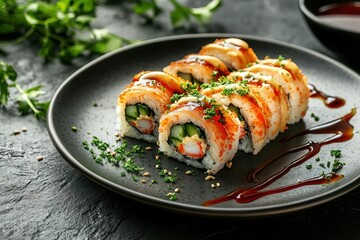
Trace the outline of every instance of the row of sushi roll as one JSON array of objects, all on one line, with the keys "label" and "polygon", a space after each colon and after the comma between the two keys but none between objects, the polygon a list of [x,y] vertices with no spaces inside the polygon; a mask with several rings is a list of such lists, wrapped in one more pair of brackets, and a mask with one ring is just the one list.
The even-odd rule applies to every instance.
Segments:
[{"label": "row of sushi roll", "polygon": [[197,168],[205,168],[210,174],[215,174],[227,164],[231,164],[232,159],[239,150],[256,155],[270,141],[276,138],[278,134],[285,131],[288,125],[298,122],[305,114],[308,108],[309,92],[306,77],[294,62],[289,59],[277,58],[267,58],[260,60],[246,42],[237,38],[216,39],[213,43],[203,46],[198,53],[187,55],[182,59],[172,62],[160,71],[142,71],[136,74],[132,80],[119,95],[117,103],[118,123],[119,136],[126,136],[157,143],[161,152],[180,161]]}]

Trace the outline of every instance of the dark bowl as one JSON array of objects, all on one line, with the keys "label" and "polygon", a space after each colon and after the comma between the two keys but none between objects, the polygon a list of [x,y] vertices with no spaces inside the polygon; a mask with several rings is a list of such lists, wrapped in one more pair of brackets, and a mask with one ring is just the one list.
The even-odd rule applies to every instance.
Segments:
[{"label": "dark bowl", "polygon": [[[360,31],[353,30],[340,27],[332,24],[318,17],[320,8],[326,5],[333,4],[345,3],[349,3],[349,0],[299,0],[299,7],[302,14],[312,32],[316,37],[324,46],[337,55],[347,60],[354,60],[359,56],[360,52]],[[360,4],[360,0],[353,0],[350,2],[354,3],[355,2]]]}]

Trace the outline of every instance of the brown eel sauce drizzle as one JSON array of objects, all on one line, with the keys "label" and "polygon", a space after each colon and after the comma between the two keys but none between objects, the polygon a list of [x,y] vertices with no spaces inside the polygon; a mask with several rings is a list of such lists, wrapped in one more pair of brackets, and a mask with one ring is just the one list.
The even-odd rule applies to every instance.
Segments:
[{"label": "brown eel sauce drizzle", "polygon": [[[203,206],[209,206],[221,203],[226,201],[233,200],[239,203],[247,203],[268,195],[274,194],[287,191],[308,185],[325,184],[338,181],[344,177],[344,175],[333,173],[324,174],[320,176],[301,181],[294,184],[269,190],[260,191],[262,190],[289,172],[294,167],[300,165],[317,154],[318,154],[322,146],[338,142],[344,142],[352,139],[354,126],[350,124],[350,119],[356,114],[356,110],[354,107],[350,112],[342,117],[314,127],[307,129],[288,138],[285,140],[289,140],[301,135],[310,134],[335,134],[330,137],[322,141],[318,142],[310,141],[302,145],[294,147],[267,161],[260,165],[248,174],[248,182],[256,182],[256,186],[245,188],[239,188],[221,197],[203,202]],[[281,170],[263,181],[258,183],[257,175],[274,162],[289,154],[298,152],[308,150],[305,154],[299,157],[286,166]],[[325,105],[331,108],[343,106],[345,102],[343,99],[335,97],[329,96],[319,91],[312,85],[311,92],[311,96],[315,96],[324,99]]]},{"label": "brown eel sauce drizzle", "polygon": [[314,85],[310,84],[308,84],[308,88],[310,89],[310,97],[313,98],[318,98],[322,100],[327,107],[332,108],[337,108],[341,107],[345,105],[345,100],[341,98],[328,95],[323,92],[318,90]]}]

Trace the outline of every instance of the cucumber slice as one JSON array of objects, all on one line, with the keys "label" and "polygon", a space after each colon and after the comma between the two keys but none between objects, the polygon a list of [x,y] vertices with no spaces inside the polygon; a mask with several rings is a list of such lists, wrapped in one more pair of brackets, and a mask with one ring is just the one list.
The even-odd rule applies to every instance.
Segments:
[{"label": "cucumber slice", "polygon": [[186,123],[184,126],[188,136],[190,137],[197,134],[200,138],[201,136],[201,132],[199,128],[193,124],[191,123]]},{"label": "cucumber slice", "polygon": [[137,119],[139,115],[139,113],[137,105],[128,105],[127,107],[126,105],[125,111],[125,115],[129,117]]},{"label": "cucumber slice", "polygon": [[239,110],[240,109],[234,106],[235,105],[230,104],[228,107],[230,111],[235,112],[237,115],[240,121],[243,121],[243,118]]},{"label": "cucumber slice", "polygon": [[178,147],[182,142],[182,141],[176,138],[172,137],[171,136],[169,140],[170,144],[171,144],[176,147]]},{"label": "cucumber slice", "polygon": [[193,84],[198,85],[199,85],[199,86],[203,84],[204,83],[194,78],[192,80]]},{"label": "cucumber slice", "polygon": [[177,75],[182,78],[189,81],[193,81],[191,80],[193,79],[191,74],[188,73],[178,72]]},{"label": "cucumber slice", "polygon": [[137,104],[138,108],[139,115],[150,116],[151,116],[151,110],[148,106],[141,104]]},{"label": "cucumber slice", "polygon": [[126,118],[126,120],[128,123],[133,122],[137,120],[136,118],[128,117],[130,116],[125,116]]},{"label": "cucumber slice", "polygon": [[183,126],[181,125],[173,125],[171,128],[170,133],[170,137],[180,139],[178,140],[182,140],[185,137],[186,133],[185,135],[185,130]]}]

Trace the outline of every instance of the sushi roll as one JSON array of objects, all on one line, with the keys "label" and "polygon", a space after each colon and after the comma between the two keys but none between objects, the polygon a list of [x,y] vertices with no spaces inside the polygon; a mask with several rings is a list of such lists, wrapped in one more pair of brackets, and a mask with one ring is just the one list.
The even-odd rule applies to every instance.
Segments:
[{"label": "sushi roll", "polygon": [[307,110],[308,106],[308,101],[310,96],[310,92],[308,88],[306,75],[305,77],[295,63],[288,59],[286,60],[281,58],[275,59],[271,59],[269,58],[264,60],[260,60],[245,69],[244,70],[265,75],[270,75],[281,85],[285,92],[288,98],[289,104],[289,115],[288,124],[292,124],[298,122],[305,114]]},{"label": "sushi roll", "polygon": [[120,137],[126,136],[148,141],[149,142],[157,142],[158,138],[158,132],[157,132],[160,116],[166,111],[168,106],[172,102],[170,100],[174,93],[182,93],[183,91],[181,85],[185,83],[184,80],[160,71],[144,71],[135,75],[131,83],[125,87],[118,97],[117,104],[118,129]]},{"label": "sushi roll", "polygon": [[287,128],[288,114],[289,105],[287,100],[287,96],[277,81],[273,80],[272,76],[259,74],[245,71],[239,72],[233,72],[226,77],[234,81],[245,81],[258,102],[261,104],[263,112],[268,122],[268,129],[267,134],[268,140],[273,140],[280,132],[284,132]]},{"label": "sushi roll", "polygon": [[248,43],[241,39],[235,38],[226,38],[222,39],[218,39],[213,42],[202,47],[199,54],[203,55],[212,56],[217,58],[221,60],[227,67],[231,71],[235,70],[239,70],[245,68],[248,63],[256,62],[257,57],[253,49],[249,47]]},{"label": "sushi roll", "polygon": [[199,168],[205,168],[210,174],[215,174],[224,167],[226,163],[230,162],[237,152],[239,139],[245,134],[244,128],[235,113],[229,111],[221,104],[214,99],[201,96],[188,96],[180,98],[177,102],[171,105],[170,110],[165,113],[161,116],[159,128],[159,150],[165,154],[189,165]]},{"label": "sushi roll", "polygon": [[189,54],[182,59],[172,62],[167,66],[163,68],[163,71],[172,74],[176,75],[195,84],[201,85],[203,83],[209,83],[213,81],[217,81],[219,77],[228,75],[230,73],[228,69],[224,63],[215,57],[196,54]]},{"label": "sushi roll", "polygon": [[201,95],[202,94],[208,97],[214,98],[219,102],[227,107],[231,111],[235,112],[238,117],[240,122],[243,124],[247,134],[239,139],[239,145],[238,149],[247,153],[253,153],[255,156],[268,142],[267,133],[269,126],[269,124],[263,112],[261,103],[257,101],[256,97],[245,81],[236,83],[235,82],[227,81],[227,83],[217,83],[210,85],[202,85]]}]

